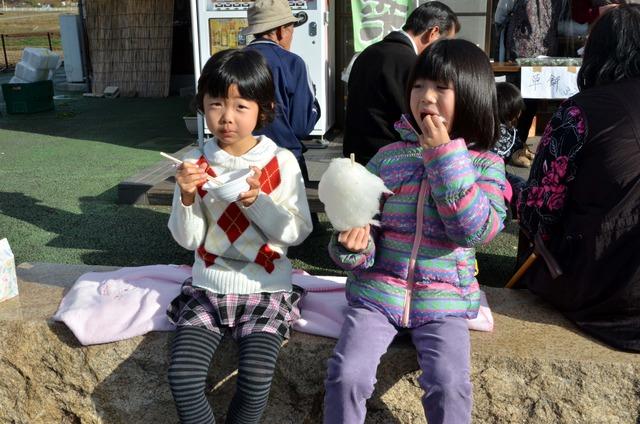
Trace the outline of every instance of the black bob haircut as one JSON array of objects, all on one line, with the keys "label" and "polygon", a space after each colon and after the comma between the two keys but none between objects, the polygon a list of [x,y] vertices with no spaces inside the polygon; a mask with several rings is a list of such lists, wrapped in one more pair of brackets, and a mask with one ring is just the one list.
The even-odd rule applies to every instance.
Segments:
[{"label": "black bob haircut", "polygon": [[624,4],[608,11],[598,18],[591,30],[585,46],[583,61],[577,77],[578,86],[580,90],[640,76],[640,4]]},{"label": "black bob haircut", "polygon": [[[493,71],[487,55],[473,43],[462,39],[439,39],[428,46],[418,57],[410,74],[405,94],[405,109],[411,111],[410,103],[412,87],[417,79],[427,79],[447,85],[452,82],[454,90],[455,106],[450,138],[463,137],[469,148],[476,150],[490,150],[499,136],[499,122],[497,110],[496,88]],[[419,131],[419,127],[410,112],[409,119],[414,128]]]},{"label": "black bob haircut", "polygon": [[516,86],[508,82],[500,82],[496,84],[496,88],[498,107],[498,116],[500,123],[511,125],[517,119],[519,115],[525,108],[525,104],[520,91]]},{"label": "black bob haircut", "polygon": [[438,1],[430,1],[424,3],[419,6],[410,14],[402,28],[405,31],[409,31],[416,35],[420,34],[436,26],[438,26],[442,34],[447,33],[453,28],[454,33],[458,33],[460,29],[460,24],[456,15],[450,7]]},{"label": "black bob haircut", "polygon": [[275,90],[271,72],[264,58],[259,52],[249,49],[228,49],[215,53],[206,63],[198,81],[197,92],[195,100],[198,111],[203,112],[204,108],[203,101],[205,94],[214,97],[226,98],[230,86],[235,84],[241,97],[248,100],[255,101],[259,107],[259,113],[256,129],[263,127],[273,120],[275,103]]}]

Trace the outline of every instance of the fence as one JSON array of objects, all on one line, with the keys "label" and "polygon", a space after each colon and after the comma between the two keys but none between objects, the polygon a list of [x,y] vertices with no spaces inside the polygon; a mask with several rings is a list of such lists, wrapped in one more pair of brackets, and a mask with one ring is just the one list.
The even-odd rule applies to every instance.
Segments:
[{"label": "fence", "polygon": [[111,0],[93,0],[86,3],[86,26],[92,71],[92,92],[101,94],[107,86],[117,86],[121,96],[164,97],[168,96],[171,71],[171,54],[174,0],[139,0],[133,1]]},{"label": "fence", "polygon": [[61,42],[59,32],[32,32],[34,33],[6,34],[0,34],[0,42],[2,50],[0,60],[0,71],[13,68],[17,62],[21,59],[23,49],[26,47],[38,47],[47,48],[53,51],[57,54],[63,57]]},{"label": "fence", "polygon": [[70,12],[77,11],[77,6],[66,6],[64,7],[10,7],[0,8],[0,12]]}]

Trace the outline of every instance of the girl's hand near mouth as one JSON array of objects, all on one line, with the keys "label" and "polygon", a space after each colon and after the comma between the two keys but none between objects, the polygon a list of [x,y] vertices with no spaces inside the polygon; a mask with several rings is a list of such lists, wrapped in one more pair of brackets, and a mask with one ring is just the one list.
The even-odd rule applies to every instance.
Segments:
[{"label": "girl's hand near mouth", "polygon": [[419,124],[421,128],[422,134],[418,137],[421,145],[425,148],[433,148],[449,142],[450,140],[447,127],[446,122],[442,116],[435,114],[421,113]]}]

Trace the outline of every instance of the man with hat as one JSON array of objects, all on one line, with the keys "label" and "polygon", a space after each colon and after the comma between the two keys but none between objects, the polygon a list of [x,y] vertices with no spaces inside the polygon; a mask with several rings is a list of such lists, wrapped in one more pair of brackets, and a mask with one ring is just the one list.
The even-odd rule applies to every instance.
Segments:
[{"label": "man with hat", "polygon": [[[292,12],[287,0],[256,0],[248,10],[248,27],[241,31],[241,35],[252,35],[256,38],[245,48],[255,49],[263,55],[272,73],[275,87],[276,103],[276,114],[272,123],[256,132],[268,136],[278,145],[291,151],[296,156],[305,182],[309,181],[308,172],[303,154],[306,149],[301,141],[309,135],[320,117],[320,107],[315,97],[315,89],[308,72],[306,63],[301,57],[290,51],[294,27],[303,24]],[[311,214],[315,231],[319,228],[317,214]]]},{"label": "man with hat", "polygon": [[276,115],[272,123],[258,131],[259,134],[264,134],[276,142],[279,146],[289,149],[297,158],[306,182],[308,175],[303,155],[304,147],[301,140],[310,134],[320,116],[320,107],[315,97],[315,89],[308,73],[306,64],[301,57],[290,51],[294,28],[302,23],[292,12],[287,0],[257,0],[248,10],[248,26],[240,32],[244,35],[254,35],[255,39],[245,48],[254,49],[261,53],[272,71],[276,97]]}]

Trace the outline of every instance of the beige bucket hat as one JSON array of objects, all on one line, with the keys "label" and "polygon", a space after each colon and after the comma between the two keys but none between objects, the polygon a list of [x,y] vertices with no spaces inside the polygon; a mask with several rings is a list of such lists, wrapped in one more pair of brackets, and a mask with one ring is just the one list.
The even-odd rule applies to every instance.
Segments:
[{"label": "beige bucket hat", "polygon": [[240,35],[260,34],[281,26],[292,23],[296,26],[300,25],[299,18],[294,16],[287,0],[256,0],[253,5],[248,10],[248,26],[240,31]]}]

